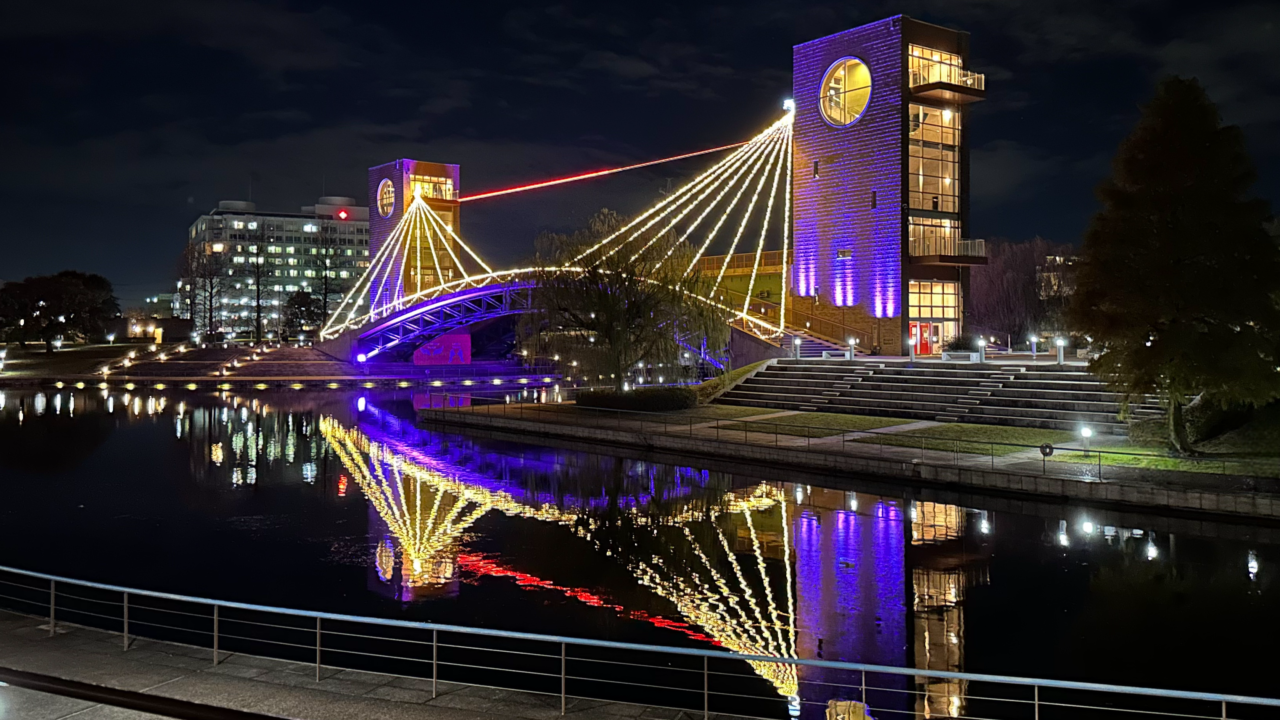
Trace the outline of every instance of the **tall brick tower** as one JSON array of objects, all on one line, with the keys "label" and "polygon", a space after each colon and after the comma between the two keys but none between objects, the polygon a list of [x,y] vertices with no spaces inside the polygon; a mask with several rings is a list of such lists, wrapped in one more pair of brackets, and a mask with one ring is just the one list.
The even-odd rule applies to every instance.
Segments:
[{"label": "tall brick tower", "polygon": [[986,263],[983,241],[964,239],[968,221],[968,150],[963,131],[967,104],[985,97],[985,77],[968,70],[968,34],[897,16],[795,46],[793,53],[794,144],[793,177],[795,251],[792,282],[794,291],[812,312],[842,317],[844,323],[866,331],[884,354],[905,354],[907,337],[914,338],[922,355],[938,352],[947,339],[961,333],[970,265]]}]

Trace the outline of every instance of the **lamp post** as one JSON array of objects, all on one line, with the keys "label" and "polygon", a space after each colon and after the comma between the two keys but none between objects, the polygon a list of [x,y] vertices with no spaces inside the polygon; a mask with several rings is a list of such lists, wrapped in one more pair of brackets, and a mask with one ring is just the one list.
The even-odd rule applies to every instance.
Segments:
[{"label": "lamp post", "polygon": [[1055,339],[1057,355],[1057,365],[1065,365],[1065,348],[1066,342],[1064,338],[1059,337]]},{"label": "lamp post", "polygon": [[1093,435],[1093,431],[1090,427],[1086,426],[1081,428],[1080,434],[1082,438],[1085,457],[1088,457],[1090,451],[1089,447],[1090,439]]},{"label": "lamp post", "polygon": [[852,337],[847,338],[848,350],[848,359],[851,360],[855,359],[855,346],[857,343],[857,339]]},{"label": "lamp post", "polygon": [[1037,356],[1037,337],[1034,335],[1030,335],[1029,338],[1031,346],[1031,353],[1034,360]]},{"label": "lamp post", "polygon": [[800,349],[802,341],[798,336],[793,339],[793,355],[794,359],[799,360],[800,358]]},{"label": "lamp post", "polygon": [[909,359],[913,364],[916,359],[916,338],[911,336],[908,340],[909,354]]},{"label": "lamp post", "polygon": [[979,338],[977,341],[979,357],[979,364],[986,364],[986,358],[985,349],[987,345],[987,342],[985,338]]}]

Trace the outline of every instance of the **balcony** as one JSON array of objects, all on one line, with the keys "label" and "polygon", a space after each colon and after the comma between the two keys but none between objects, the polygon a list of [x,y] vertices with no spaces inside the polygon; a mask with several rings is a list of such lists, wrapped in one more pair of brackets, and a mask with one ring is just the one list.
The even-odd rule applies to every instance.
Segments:
[{"label": "balcony", "polygon": [[985,98],[985,76],[956,65],[913,56],[909,58],[909,85],[914,95],[939,102],[960,104],[978,101]]},{"label": "balcony", "polygon": [[909,242],[908,252],[911,264],[934,265],[984,265],[988,263],[985,253],[985,241],[980,239],[928,238],[911,238]]}]

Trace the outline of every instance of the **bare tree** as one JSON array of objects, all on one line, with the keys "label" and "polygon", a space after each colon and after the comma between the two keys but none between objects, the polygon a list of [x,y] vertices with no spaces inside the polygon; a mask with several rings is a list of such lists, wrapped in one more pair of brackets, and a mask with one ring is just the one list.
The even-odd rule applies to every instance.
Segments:
[{"label": "bare tree", "polygon": [[1048,308],[1041,291],[1042,279],[1038,272],[1045,266],[1047,257],[1061,256],[1070,252],[1070,246],[1054,244],[1038,236],[1029,241],[1019,243],[997,240],[989,241],[987,245],[988,265],[973,269],[970,293],[973,328],[979,332],[1010,336],[1017,341],[1030,333],[1045,329]]},{"label": "bare tree", "polygon": [[216,332],[220,325],[220,308],[231,282],[226,253],[213,252],[211,247],[204,243],[189,243],[184,250],[180,262],[182,266],[181,273],[189,280],[190,286],[187,290],[188,308],[194,325],[198,332],[211,333]]}]

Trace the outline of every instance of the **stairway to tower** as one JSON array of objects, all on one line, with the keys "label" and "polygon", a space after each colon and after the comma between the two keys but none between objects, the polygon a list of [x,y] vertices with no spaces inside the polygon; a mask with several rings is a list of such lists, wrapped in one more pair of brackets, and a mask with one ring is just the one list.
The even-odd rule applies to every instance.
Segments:
[{"label": "stairway to tower", "polygon": [[[803,356],[799,359],[781,359],[720,397],[719,403],[784,410],[834,412],[948,422],[981,423],[1074,431],[1087,424],[1097,433],[1126,434],[1128,425],[1119,419],[1122,399],[1093,374],[1068,366],[1002,366],[975,364],[860,359],[856,360],[814,360]],[[1129,407],[1132,419],[1159,416],[1163,411],[1151,398]]]}]

